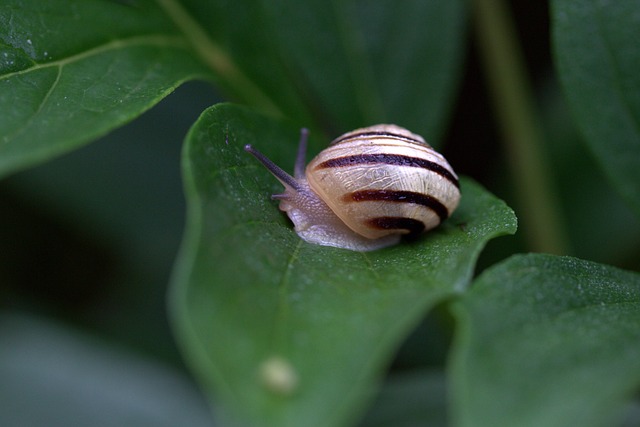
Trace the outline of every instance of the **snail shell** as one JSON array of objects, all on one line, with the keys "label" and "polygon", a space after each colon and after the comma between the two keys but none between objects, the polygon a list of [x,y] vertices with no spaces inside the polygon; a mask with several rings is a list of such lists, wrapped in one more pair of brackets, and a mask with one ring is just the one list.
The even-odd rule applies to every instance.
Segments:
[{"label": "snail shell", "polygon": [[303,128],[293,177],[288,174],[248,144],[244,149],[256,157],[285,187],[285,193],[272,196],[280,201],[280,209],[286,212],[292,221],[299,236],[308,242],[360,251],[369,251],[399,243],[402,234],[417,235],[438,226],[457,208],[460,198],[458,177],[443,156],[435,151],[422,137],[396,125],[383,124],[355,130],[338,137],[304,168],[308,132]]}]

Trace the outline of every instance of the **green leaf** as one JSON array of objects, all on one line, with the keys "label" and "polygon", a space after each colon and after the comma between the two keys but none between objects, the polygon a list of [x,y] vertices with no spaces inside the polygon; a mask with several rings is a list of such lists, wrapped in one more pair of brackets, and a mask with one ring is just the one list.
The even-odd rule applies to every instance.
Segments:
[{"label": "green leaf", "polygon": [[[176,22],[186,32],[191,31],[193,19],[247,77],[261,88],[285,115],[308,127],[320,126],[336,135],[360,126],[389,121],[408,127],[436,143],[444,130],[444,120],[452,103],[463,57],[465,2],[461,0],[405,1],[400,5],[394,0],[365,1],[283,0],[258,0],[239,2],[206,2],[198,0],[185,0],[186,16]],[[168,9],[176,5],[171,0],[162,0]]]},{"label": "green leaf", "polygon": [[639,216],[640,214],[640,133],[640,53],[637,41],[637,34],[640,27],[640,2],[635,1],[603,2],[576,0],[553,0],[552,9],[556,63],[570,106],[587,142],[615,186]]},{"label": "green leaf", "polygon": [[[399,343],[433,304],[467,287],[479,252],[490,238],[515,231],[516,220],[512,211],[502,202],[468,179],[462,179],[462,204],[450,220],[418,241],[366,254],[307,244],[298,238],[270,195],[282,190],[280,184],[242,148],[247,143],[254,144],[279,165],[293,164],[299,130],[236,106],[221,104],[206,111],[188,134],[183,161],[188,207],[186,235],[173,279],[171,301],[173,320],[179,341],[191,365],[206,388],[242,426],[339,426],[356,416],[369,395],[373,383]],[[313,153],[323,144],[312,136]]]},{"label": "green leaf", "polygon": [[69,426],[114,427],[128,426],[155,427],[184,425],[192,427],[211,426],[211,417],[204,399],[184,374],[157,363],[109,346],[93,338],[32,317],[5,311],[0,314],[0,341],[3,347],[0,353],[0,400],[2,404],[0,423],[3,427],[65,427]]},{"label": "green leaf", "polygon": [[461,326],[453,358],[454,416],[461,426],[593,426],[610,425],[611,419],[640,385],[640,275],[611,267],[572,258],[546,255],[524,255],[513,257],[483,273],[454,308]]},{"label": "green leaf", "polygon": [[6,0],[0,12],[0,112],[0,176],[4,175],[67,151],[106,133],[147,110],[184,81],[209,72],[196,60],[186,41],[153,1],[141,0],[132,5],[117,2],[58,0],[43,2],[36,0]]}]

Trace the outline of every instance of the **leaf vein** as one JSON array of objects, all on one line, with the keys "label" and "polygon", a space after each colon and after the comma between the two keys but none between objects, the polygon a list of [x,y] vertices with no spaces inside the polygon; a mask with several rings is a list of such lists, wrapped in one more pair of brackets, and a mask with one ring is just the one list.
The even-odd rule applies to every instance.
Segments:
[{"label": "leaf vein", "polygon": [[73,55],[70,55],[61,59],[44,63],[37,63],[33,66],[17,71],[0,76],[0,80],[7,79],[16,76],[25,74],[42,69],[53,67],[62,67],[84,59],[114,50],[125,49],[129,47],[149,45],[164,46],[170,46],[182,48],[187,48],[188,46],[182,37],[161,35],[146,35],[142,36],[138,36],[125,39],[117,39],[94,47]]}]

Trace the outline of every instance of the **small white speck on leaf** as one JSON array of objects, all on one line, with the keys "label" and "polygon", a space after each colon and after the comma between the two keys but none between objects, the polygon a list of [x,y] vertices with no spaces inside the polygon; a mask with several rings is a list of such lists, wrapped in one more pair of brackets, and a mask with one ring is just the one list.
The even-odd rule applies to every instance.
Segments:
[{"label": "small white speck on leaf", "polygon": [[28,39],[26,40],[28,44],[32,45],[32,43],[31,39]]},{"label": "small white speck on leaf", "polygon": [[261,363],[259,370],[259,375],[261,383],[270,391],[277,394],[285,396],[291,395],[297,388],[299,380],[296,372],[290,361],[278,356],[272,356]]}]

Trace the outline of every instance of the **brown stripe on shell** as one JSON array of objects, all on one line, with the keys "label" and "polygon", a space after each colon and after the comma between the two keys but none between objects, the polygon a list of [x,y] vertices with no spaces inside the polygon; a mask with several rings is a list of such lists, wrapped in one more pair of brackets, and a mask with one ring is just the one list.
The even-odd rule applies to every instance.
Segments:
[{"label": "brown stripe on shell", "polygon": [[348,141],[353,139],[375,137],[388,138],[402,140],[411,142],[416,143],[422,145],[428,145],[423,141],[418,139],[412,138],[408,136],[384,131],[365,131],[363,132],[346,134],[339,138],[332,141],[330,145],[334,145]]},{"label": "brown stripe on shell", "polygon": [[397,154],[390,154],[380,153],[378,154],[358,154],[334,158],[325,161],[315,166],[316,170],[328,168],[352,166],[363,164],[381,164],[412,167],[417,167],[429,170],[440,175],[449,181],[459,189],[459,184],[458,179],[446,168],[437,163],[425,159]]},{"label": "brown stripe on shell", "polygon": [[410,191],[388,190],[362,190],[349,193],[344,195],[341,199],[345,202],[378,201],[384,201],[398,203],[411,203],[421,205],[429,208],[437,214],[441,222],[447,219],[449,215],[448,210],[445,205],[435,198],[428,195]]},{"label": "brown stripe on shell", "polygon": [[366,224],[370,227],[378,229],[391,230],[408,230],[410,236],[415,236],[423,232],[425,228],[425,224],[421,221],[409,218],[399,217],[376,217],[366,221]]}]

